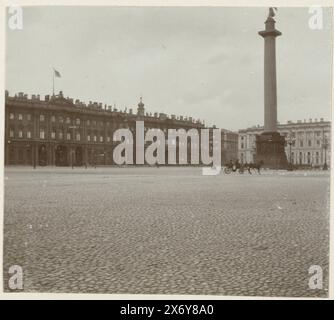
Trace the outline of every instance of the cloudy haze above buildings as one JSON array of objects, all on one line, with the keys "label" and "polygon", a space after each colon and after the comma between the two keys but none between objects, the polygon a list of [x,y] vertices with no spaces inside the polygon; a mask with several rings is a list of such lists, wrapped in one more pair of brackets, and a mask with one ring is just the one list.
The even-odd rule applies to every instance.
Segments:
[{"label": "cloudy haze above buildings", "polygon": [[[204,8],[74,7],[24,7],[23,12],[23,30],[6,30],[6,87],[12,95],[20,91],[30,94],[52,94],[52,67],[61,72],[61,78],[56,78],[55,91],[62,90],[66,96],[86,102],[95,101],[121,108],[135,108],[142,94],[147,112],[162,112],[202,119],[207,124],[235,130],[263,123],[263,39],[256,33],[263,30],[268,8]],[[279,8],[276,19],[276,26],[283,34],[277,38],[277,63],[278,119],[281,123],[291,120],[321,118],[329,119],[331,107],[332,39],[331,9],[323,9],[323,30],[310,30],[309,25],[310,14],[307,8]]]}]

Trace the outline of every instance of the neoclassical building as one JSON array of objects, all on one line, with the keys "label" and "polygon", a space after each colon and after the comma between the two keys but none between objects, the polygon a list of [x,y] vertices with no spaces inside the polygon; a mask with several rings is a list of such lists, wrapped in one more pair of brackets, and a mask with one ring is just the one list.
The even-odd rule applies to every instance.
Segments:
[{"label": "neoclassical building", "polygon": [[[325,163],[330,164],[330,143],[331,125],[330,121],[326,121],[322,118],[318,119],[311,119],[303,121],[299,120],[296,122],[289,121],[285,124],[278,124],[278,130],[280,134],[285,136],[286,144],[285,149],[288,161],[297,166],[322,167]],[[263,131],[263,127],[255,126],[250,128],[239,130],[238,147],[238,157],[240,162],[246,163],[254,162],[256,152],[255,137]]]},{"label": "neoclassical building", "polygon": [[[5,165],[36,165],[67,166],[98,165],[113,165],[113,150],[119,142],[113,141],[113,134],[117,129],[126,128],[130,129],[135,139],[136,131],[136,121],[144,121],[145,130],[156,128],[161,129],[167,137],[167,129],[204,129],[205,125],[202,121],[187,117],[173,115],[169,116],[163,113],[146,113],[144,104],[140,98],[136,112],[131,108],[122,111],[110,106],[95,102],[84,103],[80,101],[64,97],[62,93],[52,96],[47,95],[42,100],[38,94],[30,97],[23,92],[11,97],[6,90],[5,97]],[[222,136],[222,161],[237,158],[237,134],[226,130],[221,130]],[[188,141],[188,158],[190,162],[190,142]],[[136,151],[134,145],[134,158]]]}]

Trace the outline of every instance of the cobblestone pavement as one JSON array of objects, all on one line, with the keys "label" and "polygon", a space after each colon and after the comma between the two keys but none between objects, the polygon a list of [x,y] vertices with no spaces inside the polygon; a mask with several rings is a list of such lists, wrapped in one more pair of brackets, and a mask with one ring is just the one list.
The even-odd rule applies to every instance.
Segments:
[{"label": "cobblestone pavement", "polygon": [[[24,272],[24,291],[160,294],[262,295],[270,296],[327,296],[328,280],[329,210],[329,173],[319,172],[280,172],[266,171],[261,175],[235,174],[214,176],[201,176],[201,168],[74,168],[6,168],[5,174],[4,261],[4,287],[8,291],[8,270],[11,265],[21,265]],[[311,265],[321,265],[324,273],[324,290],[312,290],[308,288],[309,275],[308,270]]]}]

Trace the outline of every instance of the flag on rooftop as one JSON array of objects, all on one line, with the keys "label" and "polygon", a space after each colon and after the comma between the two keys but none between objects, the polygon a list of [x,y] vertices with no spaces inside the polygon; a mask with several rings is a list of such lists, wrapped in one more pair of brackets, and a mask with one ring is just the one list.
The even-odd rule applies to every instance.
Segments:
[{"label": "flag on rooftop", "polygon": [[61,77],[60,71],[59,73],[55,68],[54,70],[54,75],[57,77]]}]

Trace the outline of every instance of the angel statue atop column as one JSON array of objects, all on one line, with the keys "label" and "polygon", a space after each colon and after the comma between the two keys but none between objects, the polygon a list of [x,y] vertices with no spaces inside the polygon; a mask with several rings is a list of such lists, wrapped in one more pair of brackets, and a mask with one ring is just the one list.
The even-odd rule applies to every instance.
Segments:
[{"label": "angel statue atop column", "polygon": [[277,7],[270,7],[269,10],[268,19],[269,17],[273,18],[275,15],[275,11],[277,11]]}]

